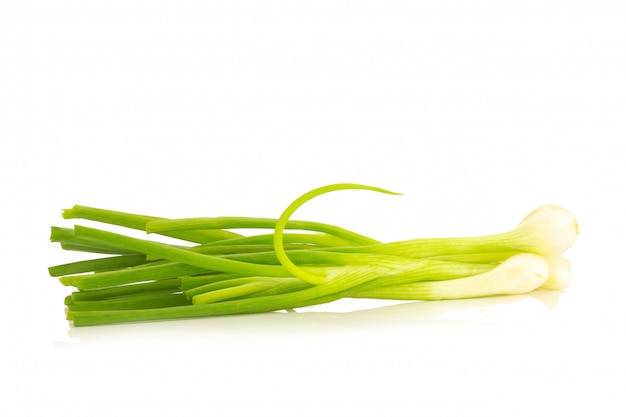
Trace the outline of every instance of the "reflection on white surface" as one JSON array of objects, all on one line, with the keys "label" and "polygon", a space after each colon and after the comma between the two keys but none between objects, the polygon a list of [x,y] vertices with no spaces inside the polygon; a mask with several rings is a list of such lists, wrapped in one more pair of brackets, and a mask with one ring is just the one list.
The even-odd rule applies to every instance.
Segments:
[{"label": "reflection on white surface", "polygon": [[547,318],[557,307],[562,291],[539,290],[532,293],[514,296],[491,297],[470,299],[422,302],[392,302],[381,300],[344,299],[333,303],[300,309],[296,311],[217,317],[109,325],[89,327],[71,327],[68,333],[69,340],[57,342],[56,347],[80,344],[97,344],[101,342],[123,341],[186,340],[190,338],[211,339],[222,336],[235,337],[248,337],[252,335],[271,335],[275,337],[285,334],[292,335],[296,333],[321,335],[339,332],[351,332],[355,333],[406,328],[415,331],[447,328],[470,329],[508,328],[533,322]]},{"label": "reflection on white surface", "polygon": [[[154,404],[156,392],[168,393],[158,399],[160,415],[171,415],[182,408],[186,411],[211,410],[223,416],[262,415],[284,415],[315,416],[351,416],[354,409],[361,416],[436,414],[444,409],[447,415],[486,416],[559,415],[562,405],[575,403],[587,411],[596,410],[598,400],[608,401],[618,390],[607,378],[614,368],[619,346],[616,336],[599,338],[604,333],[583,322],[555,321],[562,306],[568,312],[569,292],[539,291],[525,295],[436,302],[411,302],[389,305],[351,300],[290,312],[71,328],[67,339],[56,343],[51,356],[64,365],[60,379],[73,390],[69,402],[87,409],[95,401],[103,401],[102,392],[118,404]],[[115,383],[98,383],[99,392],[93,392],[91,385],[76,382],[101,380]]]}]

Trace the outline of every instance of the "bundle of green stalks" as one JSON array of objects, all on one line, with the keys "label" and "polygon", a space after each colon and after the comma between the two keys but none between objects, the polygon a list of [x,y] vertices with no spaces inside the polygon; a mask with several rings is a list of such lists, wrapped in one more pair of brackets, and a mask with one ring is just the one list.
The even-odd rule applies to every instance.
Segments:
[{"label": "bundle of green stalks", "polygon": [[[385,243],[337,226],[316,222],[289,219],[300,206],[316,196],[336,190],[357,189],[396,194],[379,188],[356,184],[333,184],[309,191],[294,201],[278,218],[224,217],[171,219],[79,206],[63,211],[64,219],[82,219],[139,230],[172,238],[176,245],[159,240],[138,238],[105,230],[76,225],[72,228],[52,227],[51,241],[59,243],[63,249],[98,254],[96,258],[50,267],[48,272],[64,285],[77,289],[66,298],[67,318],[78,326],[280,311],[331,302],[343,298],[365,298],[399,300],[441,300],[527,293],[539,288],[560,289],[568,286],[571,275],[571,263],[562,256],[574,243],[578,234],[576,219],[570,212],[556,205],[544,205],[533,211],[515,228],[509,232],[475,237],[449,238],[425,238]],[[235,232],[243,230],[268,229],[269,233],[243,235]]]}]

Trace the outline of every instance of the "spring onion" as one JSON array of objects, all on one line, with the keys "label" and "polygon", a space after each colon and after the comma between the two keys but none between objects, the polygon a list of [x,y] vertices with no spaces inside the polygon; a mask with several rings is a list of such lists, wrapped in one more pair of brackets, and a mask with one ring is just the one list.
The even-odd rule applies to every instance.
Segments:
[{"label": "spring onion", "polygon": [[[312,190],[295,199],[278,218],[236,217],[208,217],[173,219],[79,206],[63,211],[64,219],[85,220],[147,232],[142,238],[77,224],[72,228],[52,227],[51,240],[66,250],[100,254],[98,258],[81,260],[51,267],[48,272],[64,285],[75,289],[65,300],[67,319],[77,326],[253,313],[287,310],[325,303],[344,298],[365,298],[421,301],[468,298],[528,293],[538,288],[561,289],[570,284],[572,264],[562,256],[574,243],[578,235],[578,224],[570,212],[556,205],[544,205],[533,211],[513,230],[501,234],[455,238],[424,238],[386,243],[334,225],[290,219],[302,205],[322,194],[340,190],[365,190],[388,194],[397,194],[380,188],[356,184],[334,184]],[[273,232],[245,235],[238,233],[242,229],[273,230]],[[152,238],[153,233],[177,240],[175,244]]]}]

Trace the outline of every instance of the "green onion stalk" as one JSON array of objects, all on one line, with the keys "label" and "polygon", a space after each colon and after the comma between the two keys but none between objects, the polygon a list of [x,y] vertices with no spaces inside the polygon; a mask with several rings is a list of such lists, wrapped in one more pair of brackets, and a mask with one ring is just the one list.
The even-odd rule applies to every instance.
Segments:
[{"label": "green onion stalk", "polygon": [[[565,288],[571,280],[571,263],[562,256],[574,243],[578,235],[578,225],[572,213],[560,206],[549,204],[533,210],[515,229],[504,233],[473,237],[447,238],[425,238],[385,243],[341,227],[324,223],[290,219],[302,205],[323,194],[340,190],[365,190],[388,194],[398,194],[381,188],[364,185],[343,183],[324,186],[307,192],[292,202],[278,218],[236,217],[208,217],[172,219],[80,206],[62,211],[65,219],[82,219],[147,232],[142,238],[77,224],[72,228],[52,227],[51,240],[66,250],[99,254],[97,258],[81,260],[48,268],[49,274],[75,290],[66,297],[67,318],[75,327],[152,320],[163,320],[280,311],[327,303],[343,298],[363,298],[425,301],[521,294],[540,288],[555,290]],[[268,230],[272,232],[247,235],[237,233],[241,229]],[[172,244],[153,239],[149,235],[160,235],[175,240]]]}]

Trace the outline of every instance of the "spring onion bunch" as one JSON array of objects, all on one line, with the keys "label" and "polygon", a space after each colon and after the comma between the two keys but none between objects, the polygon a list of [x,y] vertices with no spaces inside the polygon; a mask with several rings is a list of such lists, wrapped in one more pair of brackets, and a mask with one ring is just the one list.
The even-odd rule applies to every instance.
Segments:
[{"label": "spring onion bunch", "polygon": [[[346,297],[404,300],[441,300],[527,293],[538,288],[559,289],[569,285],[572,265],[562,256],[576,241],[578,233],[577,221],[570,212],[556,205],[545,205],[533,211],[513,230],[501,234],[459,238],[426,238],[386,243],[334,225],[291,219],[296,210],[306,202],[322,194],[338,190],[356,189],[396,194],[383,189],[357,184],[334,184],[312,190],[298,198],[277,218],[219,217],[168,219],[81,206],[62,211],[64,219],[83,219],[173,238],[176,243],[165,243],[160,239],[139,238],[102,229],[76,225],[71,228],[52,227],[51,241],[59,243],[63,249],[98,254],[96,258],[51,267],[48,272],[64,285],[76,288],[66,299],[67,319],[77,326],[279,311],[326,303]],[[259,234],[245,235],[237,233],[243,229],[260,229]]]}]

